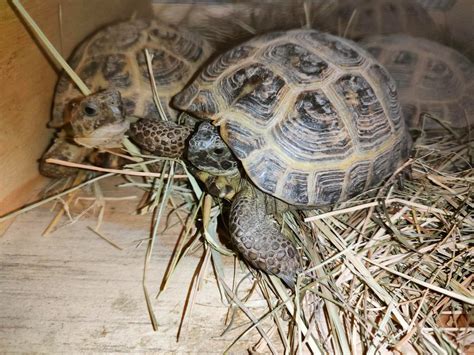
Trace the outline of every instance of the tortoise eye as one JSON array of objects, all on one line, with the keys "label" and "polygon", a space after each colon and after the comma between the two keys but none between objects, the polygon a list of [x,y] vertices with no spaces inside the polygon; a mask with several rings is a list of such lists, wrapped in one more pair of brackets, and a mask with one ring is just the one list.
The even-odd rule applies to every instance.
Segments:
[{"label": "tortoise eye", "polygon": [[222,148],[216,148],[212,151],[217,155],[222,155],[220,154],[224,153],[224,149]]},{"label": "tortoise eye", "polygon": [[95,116],[97,114],[97,110],[96,106],[95,106],[91,104],[87,104],[83,107],[83,111],[85,115],[90,116]]}]

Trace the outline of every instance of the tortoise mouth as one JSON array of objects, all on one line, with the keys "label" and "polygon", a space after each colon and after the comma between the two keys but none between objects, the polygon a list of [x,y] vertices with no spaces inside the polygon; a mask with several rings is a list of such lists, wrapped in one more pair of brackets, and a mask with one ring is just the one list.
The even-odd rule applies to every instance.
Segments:
[{"label": "tortoise mouth", "polygon": [[74,141],[78,144],[90,148],[98,148],[103,149],[118,148],[122,146],[122,142],[126,132],[129,130],[130,122],[126,120],[122,120],[124,121],[112,123],[104,125],[96,129],[81,136],[75,134]]}]

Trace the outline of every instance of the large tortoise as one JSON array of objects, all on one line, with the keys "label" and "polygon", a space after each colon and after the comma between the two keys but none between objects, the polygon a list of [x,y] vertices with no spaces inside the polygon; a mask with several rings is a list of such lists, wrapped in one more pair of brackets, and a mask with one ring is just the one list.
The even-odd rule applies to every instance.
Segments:
[{"label": "large tortoise", "polygon": [[399,33],[404,33],[426,38],[437,39],[440,35],[437,27],[434,21],[424,7],[413,0],[340,0],[326,13],[321,14],[319,21],[321,28],[333,34],[344,35],[348,38],[355,40],[371,35],[379,35]]},{"label": "large tortoise", "polygon": [[[179,112],[169,106],[171,98],[177,93],[181,91],[202,64],[211,54],[213,50],[208,43],[195,34],[154,21],[142,20],[134,20],[116,24],[103,28],[84,41],[75,51],[70,60],[72,67],[93,93],[108,89],[114,89],[120,92],[124,115],[160,119],[159,113],[153,99],[152,89],[145,53],[146,48],[152,57],[152,67],[162,108],[168,118],[175,121]],[[84,96],[64,72],[58,82],[55,93],[52,116],[48,126],[56,128],[67,126],[71,112]],[[74,170],[44,163],[44,158],[55,156],[78,162],[85,158],[90,151],[79,150],[71,138],[71,134],[62,133],[45,155],[40,166],[43,174],[55,177],[73,174]],[[88,106],[79,107],[88,115],[94,117],[100,109],[100,105],[108,105],[108,100],[117,100],[116,95],[103,94],[95,97],[95,102],[90,101]],[[128,125],[120,126],[106,126],[109,131],[115,129],[117,134],[126,129]],[[94,147],[98,142],[90,141],[97,138],[89,137],[89,142],[84,141],[80,143]],[[74,130],[75,141],[82,141],[81,132]]]},{"label": "large tortoise", "polygon": [[405,35],[391,35],[389,36],[372,36],[364,39],[361,43],[390,73],[396,81],[405,118],[410,129],[423,129],[428,130],[446,128],[456,129],[470,127],[474,131],[474,64],[462,54],[451,48],[429,40]]},{"label": "large tortoise", "polygon": [[[158,155],[175,157],[184,156],[193,166],[201,171],[207,185],[213,187],[216,195],[233,199],[230,215],[230,230],[232,239],[240,252],[251,265],[282,278],[289,285],[293,285],[295,276],[301,265],[295,247],[281,233],[273,216],[289,206],[301,208],[330,205],[349,199],[378,184],[394,172],[407,157],[410,149],[411,141],[401,114],[395,83],[388,73],[372,56],[352,42],[313,30],[295,30],[267,34],[248,41],[221,55],[201,72],[198,78],[174,99],[174,105],[203,121],[195,133],[188,127],[183,127],[171,122],[141,120],[131,125],[129,135],[141,147]],[[84,119],[83,112],[78,111],[71,117],[79,126]],[[83,100],[86,105],[90,97]]]}]

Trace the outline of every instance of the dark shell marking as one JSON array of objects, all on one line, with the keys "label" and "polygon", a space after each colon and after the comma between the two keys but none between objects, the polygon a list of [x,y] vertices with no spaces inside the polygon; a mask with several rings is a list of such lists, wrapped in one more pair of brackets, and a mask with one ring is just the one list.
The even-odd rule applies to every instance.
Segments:
[{"label": "dark shell marking", "polygon": [[211,71],[206,70],[187,88],[175,97],[175,104],[180,108],[201,118],[215,120],[220,127],[221,136],[240,160],[250,179],[262,190],[291,204],[308,206],[327,205],[342,201],[378,184],[406,159],[401,147],[409,146],[410,139],[403,120],[394,80],[367,52],[350,41],[312,30],[293,30],[277,36],[265,35],[253,39],[215,59],[210,65]]},{"label": "dark shell marking", "polygon": [[[160,49],[152,49],[148,51],[152,58],[151,62],[154,76],[157,86],[167,85],[178,82],[182,82],[184,77],[189,77],[189,69],[181,60],[173,55],[169,54],[165,51]],[[143,80],[145,81],[149,80],[149,71],[146,62],[145,52],[137,52],[136,58]]]},{"label": "dark shell marking", "polygon": [[349,132],[344,123],[340,118],[335,108],[321,90],[315,91],[307,91],[301,92],[295,100],[294,109],[290,111],[286,120],[282,120],[276,124],[272,131],[272,135],[275,141],[286,152],[284,153],[296,160],[312,162],[316,163],[326,160],[332,160],[332,154],[343,155],[349,154],[352,150],[352,145]]},{"label": "dark shell marking", "polygon": [[460,128],[474,125],[474,64],[455,50],[435,42],[424,39],[402,35],[393,35],[389,36],[374,36],[363,40],[362,45],[380,61],[396,81],[405,118],[409,127],[415,129],[440,129],[440,125],[432,119],[426,119],[422,121],[422,113],[430,113],[452,128]]},{"label": "dark shell marking", "polygon": [[362,76],[346,75],[338,80],[335,85],[337,92],[343,97],[348,108],[352,116],[352,121],[355,126],[361,149],[367,150],[371,150],[382,143],[385,138],[390,135],[391,131],[390,121],[386,119],[386,114],[380,102],[370,84]]},{"label": "dark shell marking", "polygon": [[219,86],[223,97],[227,99],[228,104],[252,116],[257,124],[265,125],[272,117],[285,83],[284,79],[274,73],[269,69],[259,64],[254,64],[238,70],[223,79]]},{"label": "dark shell marking", "polygon": [[[151,87],[148,70],[144,54],[145,47],[152,57],[152,65],[159,95],[170,119],[175,120],[178,113],[169,106],[171,98],[182,89],[203,62],[210,56],[212,49],[209,45],[193,34],[151,21],[138,20],[121,23],[104,28],[82,43],[71,58],[70,63],[92,92],[113,88],[119,89],[126,103],[127,114],[139,117],[158,117],[157,113],[149,110],[149,105],[153,103]],[[63,117],[65,108],[69,101],[82,96],[80,92],[64,73],[57,84],[50,127],[61,127],[64,123]]]},{"label": "dark shell marking", "polygon": [[293,43],[282,43],[268,49],[268,52],[264,53],[263,56],[284,73],[284,77],[291,82],[302,83],[309,83],[325,79],[331,72],[334,68],[330,68],[329,64],[320,58],[320,57],[301,46]]}]

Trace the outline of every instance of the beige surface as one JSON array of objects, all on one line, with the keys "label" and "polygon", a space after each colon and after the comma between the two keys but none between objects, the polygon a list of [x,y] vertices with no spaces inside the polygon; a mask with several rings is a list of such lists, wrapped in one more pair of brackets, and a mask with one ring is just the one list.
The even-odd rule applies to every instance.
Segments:
[{"label": "beige surface", "polygon": [[[57,73],[47,57],[38,46],[10,6],[9,1],[1,0],[0,5],[0,78],[1,90],[0,103],[0,214],[19,206],[31,196],[28,192],[38,181],[37,161],[48,144],[52,131],[45,128],[49,118],[53,92],[57,77]],[[128,18],[136,10],[139,15],[149,13],[149,0],[24,0],[21,2],[55,46],[67,57],[75,45],[98,27],[110,22]],[[62,13],[62,27],[59,20],[60,8]]]},{"label": "beige surface", "polygon": [[[39,236],[54,215],[46,208],[41,208],[20,216],[0,240],[0,353],[11,352],[139,352],[145,351],[163,353],[221,353],[247,325],[220,337],[225,327],[224,321],[227,309],[220,301],[220,297],[211,268],[197,296],[188,329],[177,344],[176,336],[190,282],[203,252],[202,248],[192,255],[185,257],[178,267],[169,287],[159,299],[153,302],[159,326],[158,332],[153,332],[148,315],[141,284],[146,242],[137,247],[137,241],[148,237],[150,216],[132,216],[136,201],[107,202],[105,221],[101,231],[123,248],[123,252],[116,249],[87,229],[87,225],[95,225],[96,218],[91,215],[87,218],[76,223],[62,228],[47,238]],[[155,295],[177,239],[178,230],[161,233],[155,246],[148,284],[151,294]],[[238,353],[245,353],[245,349],[255,343],[247,336],[233,348]],[[226,276],[230,283],[233,270],[233,257],[225,258]],[[116,189],[107,184],[109,188],[103,190],[106,197],[118,195]],[[248,320],[240,314],[232,325],[237,326]],[[120,191],[121,196],[140,195],[134,190]],[[252,331],[249,336],[255,340],[256,331]]]}]

